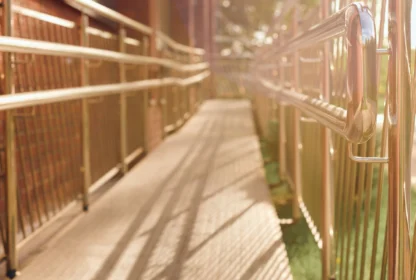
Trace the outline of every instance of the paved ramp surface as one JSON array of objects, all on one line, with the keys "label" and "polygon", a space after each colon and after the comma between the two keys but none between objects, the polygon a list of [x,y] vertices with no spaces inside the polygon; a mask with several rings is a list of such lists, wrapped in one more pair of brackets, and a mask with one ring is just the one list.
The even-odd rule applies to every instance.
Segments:
[{"label": "paved ramp surface", "polygon": [[52,240],[22,268],[20,280],[50,280],[157,279],[225,279],[291,279],[285,247],[281,240],[280,226],[272,204],[262,170],[262,162],[251,114],[250,104],[245,101],[209,101],[204,104],[199,112],[177,133],[169,138],[91,206],[91,211],[81,217],[59,236]]}]

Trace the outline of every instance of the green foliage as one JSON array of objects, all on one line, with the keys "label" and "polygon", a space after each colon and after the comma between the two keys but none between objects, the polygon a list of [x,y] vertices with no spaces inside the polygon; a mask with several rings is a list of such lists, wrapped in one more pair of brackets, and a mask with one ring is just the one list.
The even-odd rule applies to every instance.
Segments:
[{"label": "green foliage", "polygon": [[[265,0],[261,1],[255,0],[228,0],[231,4],[228,6],[221,5],[222,1],[220,2],[220,12],[225,15],[226,18],[235,24],[240,26],[242,29],[242,33],[245,35],[251,36],[255,31],[260,30],[263,25],[267,25],[271,22],[275,10],[274,7],[276,7],[277,0]],[[224,32],[224,25],[221,30]]]},{"label": "green foliage", "polygon": [[317,6],[320,2],[320,0],[301,0],[300,3],[300,4],[310,8],[313,7]]},{"label": "green foliage", "polygon": [[[311,280],[320,279],[321,271],[320,251],[316,244],[312,235],[304,219],[302,219],[294,225],[282,226],[283,238],[287,251],[292,274],[295,280]],[[271,193],[272,199],[276,207],[277,212],[280,218],[292,218],[292,207],[291,202],[293,196],[288,184],[279,184],[281,181],[278,175],[278,163],[275,161],[270,161],[272,157],[267,139],[262,139],[260,143],[262,155],[265,162],[265,172],[267,181],[271,188]]]},{"label": "green foliage", "polygon": [[[292,225],[286,225],[282,226],[283,238],[288,255],[292,274],[295,280],[321,279],[321,254],[307,224],[303,218]],[[265,164],[266,179],[271,187],[271,195],[278,214],[280,218],[292,218],[292,195],[288,184],[281,181],[278,175],[279,165],[276,161],[271,161],[272,158],[269,141],[265,139],[261,139],[261,150]],[[376,165],[374,170],[373,187],[368,222],[364,225],[364,204],[359,214],[355,213],[355,205],[354,210],[352,225],[356,225],[356,219],[360,217],[360,233],[358,241],[358,250],[357,254],[358,260],[362,260],[365,255],[364,279],[369,279],[371,263],[375,226],[376,203],[378,194],[376,190],[379,171],[379,165]],[[383,189],[381,193],[381,206],[379,211],[380,215],[378,227],[377,250],[375,257],[375,279],[380,279],[380,275],[382,264],[384,241],[384,234],[386,229],[387,211],[388,207],[387,182],[387,172],[384,172],[383,183]],[[352,241],[350,248],[344,252],[343,256],[338,253],[337,260],[337,270],[339,273],[340,258],[345,257],[346,251],[349,253],[349,258],[343,262],[348,261],[350,270],[352,270],[354,261],[355,235],[355,228],[350,231],[344,233],[342,239],[339,235],[338,245],[343,241],[346,247],[348,237]],[[367,243],[364,252],[362,256],[363,233],[365,227],[367,230]],[[416,194],[412,189],[411,196],[411,209],[416,209]],[[378,151],[380,144],[378,140],[377,146]],[[359,267],[356,275],[359,276]],[[410,220],[414,220],[413,216]]]}]

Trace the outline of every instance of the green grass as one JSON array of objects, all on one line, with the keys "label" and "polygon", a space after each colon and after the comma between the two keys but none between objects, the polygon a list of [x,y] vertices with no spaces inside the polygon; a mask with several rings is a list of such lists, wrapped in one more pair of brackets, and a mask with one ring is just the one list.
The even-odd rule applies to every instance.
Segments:
[{"label": "green grass", "polygon": [[[294,280],[299,279],[320,279],[321,271],[320,252],[307,225],[303,218],[295,224],[287,226],[282,226],[283,236],[283,240],[285,243]],[[287,184],[281,182],[278,173],[278,164],[273,158],[270,152],[268,141],[262,139],[261,144],[261,149],[265,165],[265,172],[268,183],[271,187],[271,195],[277,211],[280,218],[292,218],[292,206],[290,202],[292,197],[290,190]]]},{"label": "green grass", "polygon": [[[341,239],[344,243],[344,248],[346,248],[348,239],[350,239],[349,259],[348,258],[349,270],[349,278],[351,276],[354,265],[354,255],[358,255],[356,279],[360,279],[360,265],[363,260],[362,250],[363,242],[363,229],[367,228],[367,243],[364,251],[365,261],[363,268],[364,275],[362,279],[369,279],[374,238],[376,205],[377,197],[377,183],[379,171],[377,165],[375,166],[368,223],[364,224],[364,202],[357,215],[354,204],[354,214],[352,220],[352,229],[338,238],[338,251],[336,260],[338,277],[339,278],[339,268],[341,261],[345,264],[347,251],[348,250],[344,249],[344,253],[341,257],[340,250]],[[282,226],[283,235],[283,239],[285,243],[294,280],[321,279],[321,260],[320,251],[303,217],[295,224],[288,226]],[[278,175],[278,167],[276,147],[278,147],[276,136],[277,134],[276,128],[278,124],[272,121],[269,124],[269,130],[266,138],[261,139],[261,148],[265,165],[265,171],[267,180],[269,184],[272,197],[278,214],[280,218],[292,218],[291,192],[287,184],[281,181]],[[386,228],[388,199],[387,190],[387,172],[384,172],[383,182],[383,188],[381,194],[380,216],[379,220],[375,259],[375,275],[374,279],[380,279],[382,264],[384,241],[384,236]],[[381,56],[380,79],[378,90],[378,114],[383,113],[385,104],[388,56]],[[411,214],[416,208],[416,194],[412,189],[411,198]],[[359,219],[360,229],[357,241],[355,240],[356,234],[356,219]],[[412,50],[412,57],[416,56]],[[414,216],[410,221],[414,221]],[[354,249],[357,248],[356,254]]]},{"label": "green grass", "polygon": [[[321,279],[321,261],[320,252],[304,219],[303,218],[293,225],[282,225],[283,239],[285,243],[293,276],[295,280]],[[349,276],[351,277],[354,264],[356,229],[355,231],[356,219],[360,218],[360,233],[357,241],[358,249],[356,254],[358,257],[356,273],[356,279],[360,279],[360,264],[363,259],[362,253],[363,235],[363,230],[365,226],[368,230],[366,247],[364,251],[365,257],[365,265],[363,266],[364,276],[362,279],[369,279],[371,259],[373,246],[375,223],[375,213],[377,196],[376,185],[379,170],[375,168],[368,223],[364,226],[364,202],[362,205],[359,215],[355,214],[352,221],[352,230],[346,233],[338,240],[344,240],[344,248],[347,247],[347,241],[350,237],[349,264]],[[269,147],[277,144],[261,139],[261,148],[265,164],[266,177],[270,187],[272,198],[275,204],[277,212],[280,218],[292,218],[291,208],[292,209],[291,201],[292,195],[288,186],[284,182],[280,182],[278,174],[278,164],[271,154]],[[384,172],[384,187],[381,194],[380,221],[378,227],[376,261],[375,279],[380,279],[382,263],[384,240],[384,235],[386,227],[387,211],[387,172]],[[416,205],[416,194],[412,190],[411,209],[415,209]],[[337,273],[339,273],[339,265],[341,261],[340,246],[338,246],[339,250],[337,256]],[[343,257],[346,255],[347,251],[345,248]]]}]

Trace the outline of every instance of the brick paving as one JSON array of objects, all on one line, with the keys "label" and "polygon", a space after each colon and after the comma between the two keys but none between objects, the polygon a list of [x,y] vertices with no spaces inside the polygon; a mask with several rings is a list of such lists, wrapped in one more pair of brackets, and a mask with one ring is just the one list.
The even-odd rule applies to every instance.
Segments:
[{"label": "brick paving", "polygon": [[19,279],[28,280],[50,280],[153,279],[292,279],[277,217],[270,199],[262,168],[262,162],[257,138],[251,116],[250,105],[247,101],[223,101],[213,100],[205,103],[197,114],[178,132],[164,142],[91,206],[91,211],[78,219],[67,230],[49,242],[33,257],[23,265]]}]

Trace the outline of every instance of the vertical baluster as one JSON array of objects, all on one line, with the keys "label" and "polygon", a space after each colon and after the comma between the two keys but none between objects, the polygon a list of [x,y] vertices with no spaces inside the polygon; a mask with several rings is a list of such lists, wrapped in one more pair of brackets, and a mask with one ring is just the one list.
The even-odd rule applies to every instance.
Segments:
[{"label": "vertical baluster", "polygon": [[[83,159],[83,172],[84,177],[82,199],[83,210],[88,212],[89,202],[89,188],[91,184],[91,173],[90,150],[90,124],[88,104],[88,100],[84,98],[82,101],[82,124]],[[81,14],[81,46],[85,47],[89,47],[89,37],[87,32],[87,28],[89,24],[89,20],[87,14]],[[88,60],[85,59],[81,59],[81,86],[89,86],[89,77]]]},{"label": "vertical baluster", "polygon": [[[301,176],[301,164],[300,147],[301,143],[300,138],[300,111],[295,108],[294,110],[293,125],[293,129],[294,153],[293,164],[294,176],[293,180],[294,186],[293,217],[297,221],[300,217],[299,199],[301,198],[301,191],[302,187]],[[297,51],[293,54],[293,62],[292,60],[293,68],[293,86],[294,90],[299,90],[300,85],[299,82],[299,55]],[[298,28],[298,23],[299,19],[298,14],[299,12],[297,8],[295,8],[293,18],[293,36],[296,36]]]},{"label": "vertical baluster", "polygon": [[[322,127],[321,131],[322,135],[322,194],[322,206],[321,210],[322,220],[322,230],[321,234],[323,243],[322,252],[322,279],[330,279],[335,276],[335,266],[333,252],[333,203],[331,167],[330,152],[330,133],[329,129]],[[329,42],[325,42],[324,44],[322,68],[322,85],[323,99],[329,102],[330,96],[330,80],[331,76],[330,74],[329,51],[330,49]],[[321,14],[323,20],[329,16],[329,0],[321,0]]]},{"label": "vertical baluster", "polygon": [[[143,134],[144,151],[146,154],[149,150],[149,146],[148,131],[149,127],[148,122],[148,117],[149,111],[148,113],[149,105],[149,90],[144,90],[143,93],[143,125],[144,123]],[[142,49],[142,55],[146,57],[149,53],[149,40],[147,36],[143,36]],[[143,67],[143,80],[145,80],[149,78],[149,67],[145,64]]]},{"label": "vertical baluster", "polygon": [[[7,180],[7,198],[6,202],[7,206],[7,269],[7,276],[10,278],[15,278],[18,266],[17,243],[16,237],[17,235],[17,189],[16,166],[15,126],[14,118],[12,109],[6,112],[6,148]],[[13,58],[10,52],[3,52],[4,74],[4,86],[5,94],[14,94],[14,87],[13,66],[12,62]],[[13,20],[11,8],[12,4],[12,0],[3,0],[3,36],[12,36]]]},{"label": "vertical baluster", "polygon": [[[168,111],[167,113],[168,107],[168,90],[167,86],[162,86],[161,90],[162,92],[161,100],[162,112],[162,136],[165,138],[167,134],[165,128],[167,127],[168,123]],[[161,77],[162,79],[166,77],[168,72],[168,71],[164,66],[161,70]],[[166,48],[166,44],[164,47],[164,51],[162,51],[162,56],[163,54],[164,58],[170,58],[167,55]]]},{"label": "vertical baluster", "polygon": [[[384,168],[385,164],[379,164],[379,173],[376,192],[377,194],[375,213],[374,236],[373,234],[372,252],[370,266],[370,280],[374,279],[375,265],[375,260],[377,255],[378,229],[380,221],[381,201],[384,179]],[[368,228],[366,225],[368,224],[370,207],[373,187],[372,181],[373,173],[373,166],[368,166],[369,173],[366,179],[366,184],[367,188],[366,192],[365,215],[364,226],[362,250],[361,256],[362,256],[359,280],[364,278],[364,273],[366,261],[366,253]],[[383,48],[386,1],[387,0],[382,0],[382,5],[381,9],[378,42],[378,48]],[[385,146],[386,140],[387,116],[387,102],[384,111],[384,119],[382,132],[380,153],[382,157],[385,157],[386,145]],[[380,83],[380,74],[381,60],[379,55],[377,58],[376,72],[378,84]],[[375,149],[376,137],[370,140],[370,152],[369,156],[373,156]],[[372,1],[372,11],[375,16],[376,13],[376,8],[377,0]]]},{"label": "vertical baluster", "polygon": [[[279,162],[279,174],[282,181],[285,179],[286,175],[286,131],[285,124],[286,126],[285,109],[285,105],[281,100],[279,108],[279,157],[280,155]],[[284,67],[282,63],[282,59],[280,56],[279,61],[279,66],[280,86],[284,88],[285,81],[285,77],[284,73],[285,73]],[[283,33],[280,33],[279,40],[280,46],[284,46],[284,38]],[[294,198],[295,200],[298,198]]]},{"label": "vertical baluster", "polygon": [[389,35],[391,50],[391,54],[389,58],[390,77],[389,84],[389,136],[388,143],[389,165],[389,193],[388,197],[389,201],[388,215],[389,219],[388,244],[388,279],[394,280],[399,279],[407,280],[410,279],[410,242],[409,238],[410,186],[410,171],[411,147],[412,143],[410,134],[412,130],[412,98],[410,90],[410,68],[409,64],[410,58],[410,1],[397,0],[389,1]]},{"label": "vertical baluster", "polygon": [[[176,85],[176,89],[177,107],[177,126],[178,128],[182,125],[183,113],[182,91],[181,87],[177,86]],[[179,58],[179,56],[176,50],[174,48],[174,58],[176,61],[180,61]],[[180,78],[180,72],[177,70],[175,70],[175,77]]]},{"label": "vertical baluster", "polygon": [[[128,168],[126,161],[127,155],[127,102],[125,94],[122,91],[120,94],[120,141],[121,163],[122,169],[121,167],[122,174],[127,174]],[[125,41],[126,35],[126,31],[124,27],[120,25],[119,30],[119,34],[118,38],[119,42],[119,52],[124,53],[126,52]],[[120,83],[126,83],[126,71],[124,63],[119,63],[119,75]]]}]

